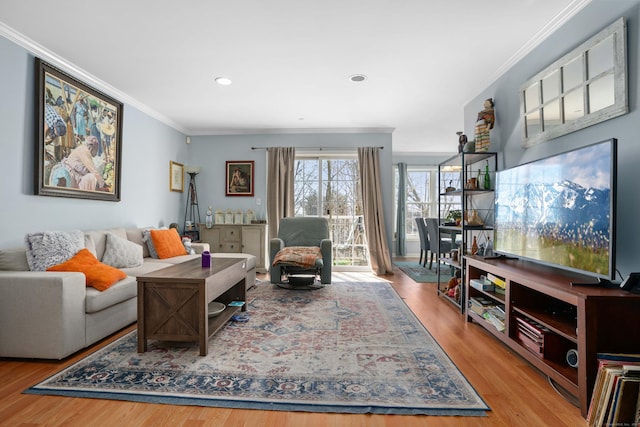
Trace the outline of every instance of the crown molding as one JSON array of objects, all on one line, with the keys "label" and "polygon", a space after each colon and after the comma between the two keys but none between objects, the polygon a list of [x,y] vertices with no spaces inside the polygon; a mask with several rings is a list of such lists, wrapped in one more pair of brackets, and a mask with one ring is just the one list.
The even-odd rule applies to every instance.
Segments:
[{"label": "crown molding", "polygon": [[192,132],[188,135],[195,136],[220,135],[246,135],[269,134],[354,134],[377,133],[389,134],[394,132],[395,128],[387,127],[382,127],[378,128],[267,128],[245,129],[214,129]]},{"label": "crown molding", "polygon": [[140,111],[176,130],[185,135],[195,136],[200,135],[239,135],[262,134],[303,134],[307,133],[314,134],[347,133],[391,133],[396,129],[387,127],[377,128],[274,128],[252,129],[213,129],[201,131],[192,131],[184,127],[141,102],[105,82],[74,64],[1,22],[0,23],[0,35],[25,49],[36,56],[87,84]]},{"label": "crown molding", "polygon": [[12,28],[1,22],[0,23],[0,35],[25,49],[29,52],[86,84],[122,102],[139,110],[153,118],[184,134],[188,134],[186,129],[167,117],[152,109],[148,106],[96,77],[52,51],[30,39]]},{"label": "crown molding", "polygon": [[[554,17],[512,56],[490,76],[486,83],[482,85],[482,90],[489,87],[522,59],[527,56],[530,52],[538,46],[552,34],[561,27],[581,10],[593,0],[574,0]],[[467,101],[465,105],[471,102],[474,98]]]}]

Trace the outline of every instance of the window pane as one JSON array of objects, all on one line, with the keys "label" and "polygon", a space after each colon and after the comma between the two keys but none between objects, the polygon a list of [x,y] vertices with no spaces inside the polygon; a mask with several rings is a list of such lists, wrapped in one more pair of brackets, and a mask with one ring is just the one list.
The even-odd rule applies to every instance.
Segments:
[{"label": "window pane", "polygon": [[583,90],[582,88],[578,88],[567,94],[564,99],[564,114],[566,123],[577,119],[584,116],[584,101]]},{"label": "window pane", "polygon": [[547,131],[553,128],[562,124],[561,120],[560,111],[560,102],[561,101],[557,100],[547,105],[543,108],[544,126],[544,130]]},{"label": "window pane", "polygon": [[526,115],[525,118],[526,132],[527,136],[533,136],[541,132],[542,132],[542,128],[540,114],[540,110],[536,110],[531,113]]},{"label": "window pane", "polygon": [[537,82],[529,86],[525,91],[525,111],[529,112],[534,109],[539,107],[540,103],[539,88],[539,83]]},{"label": "window pane", "polygon": [[583,70],[582,57],[578,57],[563,67],[563,91],[565,93],[571,89],[575,88],[577,86],[582,85],[584,80],[583,75]]},{"label": "window pane", "polygon": [[543,102],[547,103],[560,95],[560,74],[558,70],[557,70],[542,80],[543,98]]},{"label": "window pane", "polygon": [[602,73],[613,69],[614,65],[614,52],[613,35],[612,35],[595,46],[587,52],[588,66],[588,78],[592,79]]},{"label": "window pane", "polygon": [[588,87],[589,93],[589,112],[592,113],[615,104],[614,85],[614,77],[611,73],[591,82]]}]

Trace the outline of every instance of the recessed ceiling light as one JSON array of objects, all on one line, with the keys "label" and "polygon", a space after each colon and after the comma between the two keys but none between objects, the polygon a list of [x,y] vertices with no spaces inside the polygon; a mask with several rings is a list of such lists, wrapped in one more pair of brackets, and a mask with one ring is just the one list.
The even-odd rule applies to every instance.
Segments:
[{"label": "recessed ceiling light", "polygon": [[232,84],[232,80],[226,77],[217,77],[216,79],[215,77],[215,82],[221,85],[230,85]]},{"label": "recessed ceiling light", "polygon": [[362,82],[367,79],[367,76],[362,74],[354,74],[349,77],[350,81],[355,82]]}]

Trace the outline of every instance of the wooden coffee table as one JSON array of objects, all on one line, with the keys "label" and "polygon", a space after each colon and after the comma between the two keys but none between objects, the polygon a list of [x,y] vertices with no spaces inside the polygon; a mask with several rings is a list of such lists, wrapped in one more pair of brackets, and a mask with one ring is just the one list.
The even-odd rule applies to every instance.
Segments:
[{"label": "wooden coffee table", "polygon": [[[198,341],[201,357],[208,353],[208,338],[222,328],[231,317],[241,307],[231,307],[227,304],[233,301],[245,301],[246,295],[245,281],[247,266],[246,258],[212,258],[211,268],[201,268],[201,258],[192,260],[137,277],[138,295],[138,352],[145,352],[147,348],[147,339],[154,339],[164,341]],[[208,304],[215,300],[228,306],[223,312],[214,317],[208,318]],[[241,309],[246,312],[246,303]]]}]

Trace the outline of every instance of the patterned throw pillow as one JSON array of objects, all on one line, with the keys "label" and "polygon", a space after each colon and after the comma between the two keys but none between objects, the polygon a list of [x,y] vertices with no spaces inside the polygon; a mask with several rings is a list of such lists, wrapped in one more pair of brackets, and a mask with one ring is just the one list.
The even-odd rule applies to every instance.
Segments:
[{"label": "patterned throw pillow", "polygon": [[157,259],[159,258],[152,240],[151,237],[151,230],[149,229],[147,230],[143,230],[142,235],[143,233],[143,240],[146,244],[149,251],[151,257]]},{"label": "patterned throw pillow", "polygon": [[112,233],[106,233],[106,248],[102,260],[103,263],[116,268],[122,268],[137,267],[143,265],[143,253],[142,246],[128,240],[120,237]]},{"label": "patterned throw pillow", "polygon": [[73,257],[77,252],[85,247],[85,243],[84,232],[77,230],[67,232],[49,231],[33,233],[29,233],[25,238],[27,249],[27,261],[31,271],[45,271],[48,267],[59,264]]}]

